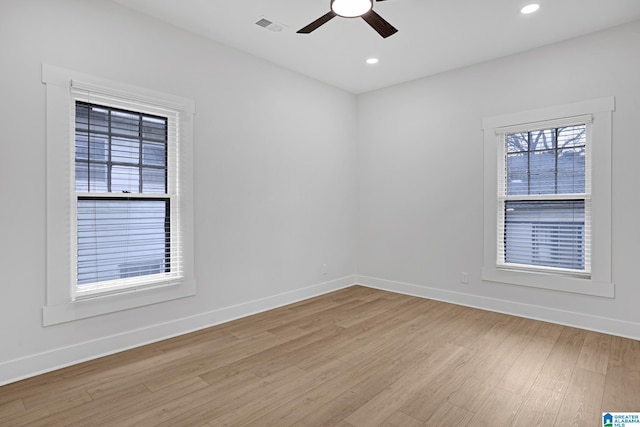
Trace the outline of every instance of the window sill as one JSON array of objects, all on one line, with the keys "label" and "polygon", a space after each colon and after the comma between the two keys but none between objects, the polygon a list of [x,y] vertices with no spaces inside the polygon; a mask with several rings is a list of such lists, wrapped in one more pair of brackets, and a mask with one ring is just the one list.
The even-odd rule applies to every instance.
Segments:
[{"label": "window sill", "polygon": [[196,281],[186,281],[178,284],[166,286],[127,291],[68,302],[56,305],[50,305],[43,307],[43,326],[48,326],[134,308],[192,296],[196,294]]},{"label": "window sill", "polygon": [[587,278],[572,277],[549,273],[494,268],[482,268],[482,280],[492,282],[509,284],[564,292],[610,298],[615,298],[615,287],[613,283],[597,281]]}]

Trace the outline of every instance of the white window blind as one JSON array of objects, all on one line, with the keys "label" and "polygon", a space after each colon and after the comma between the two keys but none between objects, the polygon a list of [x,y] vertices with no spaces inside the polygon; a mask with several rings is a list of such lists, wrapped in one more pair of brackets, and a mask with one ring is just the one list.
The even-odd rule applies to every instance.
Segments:
[{"label": "white window blind", "polygon": [[178,177],[181,106],[74,81],[71,88],[74,116],[72,123],[74,173],[72,183],[76,195],[72,202],[72,295],[73,299],[100,294],[171,284],[183,278],[181,229]]},{"label": "white window blind", "polygon": [[496,129],[501,147],[499,151],[497,250],[497,266],[504,268],[557,272],[580,276],[589,276],[591,268],[591,116],[582,116]]}]

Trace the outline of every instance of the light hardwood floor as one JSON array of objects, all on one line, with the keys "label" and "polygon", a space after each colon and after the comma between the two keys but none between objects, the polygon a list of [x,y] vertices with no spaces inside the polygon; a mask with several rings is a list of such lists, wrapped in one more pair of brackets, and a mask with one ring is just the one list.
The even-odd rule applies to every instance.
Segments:
[{"label": "light hardwood floor", "polygon": [[640,342],[572,328],[356,286],[253,316],[0,387],[0,425],[56,426],[61,425],[88,426],[204,426],[466,426],[601,426],[602,411],[640,411]]}]

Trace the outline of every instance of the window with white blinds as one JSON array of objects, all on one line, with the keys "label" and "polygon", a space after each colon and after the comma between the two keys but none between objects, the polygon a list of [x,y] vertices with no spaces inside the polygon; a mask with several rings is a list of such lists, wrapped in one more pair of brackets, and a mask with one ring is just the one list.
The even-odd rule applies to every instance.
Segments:
[{"label": "window with white blinds", "polygon": [[46,175],[47,179],[46,242],[46,298],[42,313],[43,326],[47,326],[170,301],[195,295],[197,291],[194,263],[193,153],[195,104],[194,100],[166,92],[106,79],[74,70],[43,63],[41,80],[46,87]]},{"label": "window with white blinds", "polygon": [[495,283],[609,298],[615,297],[615,287],[612,281],[612,143],[615,97],[611,96],[508,113],[482,118],[484,149],[483,220],[484,232],[482,278],[484,283]]},{"label": "window with white blinds", "polygon": [[169,284],[182,278],[182,248],[180,236],[178,174],[179,111],[148,101],[106,93],[84,84],[73,81],[71,90],[75,114],[73,123],[74,181],[75,196],[72,219],[74,232],[72,237],[73,281],[73,298],[137,288]]},{"label": "window with white blinds", "polygon": [[499,169],[498,186],[497,265],[505,268],[545,271],[589,277],[591,269],[591,115],[525,125],[518,127],[498,129],[499,140],[503,141]]}]

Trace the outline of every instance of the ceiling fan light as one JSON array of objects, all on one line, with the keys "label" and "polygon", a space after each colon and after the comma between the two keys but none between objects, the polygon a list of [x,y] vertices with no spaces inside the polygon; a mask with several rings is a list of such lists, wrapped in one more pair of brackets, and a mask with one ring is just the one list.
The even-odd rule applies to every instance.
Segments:
[{"label": "ceiling fan light", "polygon": [[524,14],[530,14],[535,12],[539,10],[540,6],[540,5],[536,3],[531,3],[533,4],[528,4],[521,8],[521,13]]},{"label": "ceiling fan light", "polygon": [[371,10],[373,6],[372,0],[332,0],[331,4],[331,8],[333,12],[340,16],[345,17],[358,17],[363,15]]}]

